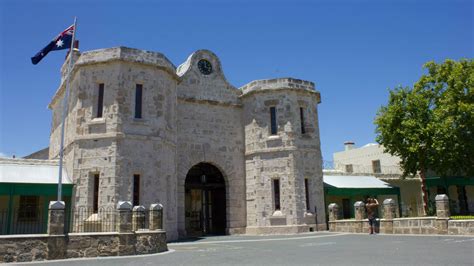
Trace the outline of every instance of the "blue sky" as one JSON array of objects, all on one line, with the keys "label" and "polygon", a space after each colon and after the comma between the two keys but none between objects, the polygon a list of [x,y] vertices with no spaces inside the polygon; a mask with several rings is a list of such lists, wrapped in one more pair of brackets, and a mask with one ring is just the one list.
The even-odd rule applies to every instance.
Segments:
[{"label": "blue sky", "polygon": [[474,56],[473,1],[446,0],[414,1],[401,0],[351,1],[201,1],[58,1],[49,1],[0,1],[0,154],[23,156],[48,146],[51,120],[51,113],[46,107],[60,83],[59,69],[65,57],[65,51],[51,52],[38,66],[31,65],[30,58],[50,41],[53,37],[72,23],[74,15],[78,17],[78,37],[82,51],[118,46],[124,46],[162,52],[176,65],[180,64],[195,50],[204,48],[212,50],[220,57],[227,79],[238,88],[251,80],[287,76],[314,81],[322,96],[322,102],[318,109],[323,158],[332,161],[332,153],[342,150],[344,141],[351,140],[360,146],[375,140],[373,120],[379,107],[387,102],[388,89],[400,85],[411,85],[423,74],[422,65],[428,61],[441,62],[447,58],[456,59]]}]

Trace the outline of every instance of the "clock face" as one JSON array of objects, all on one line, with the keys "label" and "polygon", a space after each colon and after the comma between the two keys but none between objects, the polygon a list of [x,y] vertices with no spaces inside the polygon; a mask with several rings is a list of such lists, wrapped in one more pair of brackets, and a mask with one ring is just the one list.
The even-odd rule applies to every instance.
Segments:
[{"label": "clock face", "polygon": [[210,62],[204,59],[201,59],[198,63],[198,68],[202,74],[207,75],[211,74],[212,72],[212,66]]}]

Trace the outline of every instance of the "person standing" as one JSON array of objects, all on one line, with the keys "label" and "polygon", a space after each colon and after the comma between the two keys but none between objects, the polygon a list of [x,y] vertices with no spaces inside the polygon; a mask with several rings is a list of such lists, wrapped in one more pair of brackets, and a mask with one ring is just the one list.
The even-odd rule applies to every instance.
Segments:
[{"label": "person standing", "polygon": [[367,213],[369,224],[369,233],[372,234],[374,233],[374,226],[376,221],[376,217],[377,209],[379,205],[377,199],[373,198],[368,198],[367,201],[366,205]]}]

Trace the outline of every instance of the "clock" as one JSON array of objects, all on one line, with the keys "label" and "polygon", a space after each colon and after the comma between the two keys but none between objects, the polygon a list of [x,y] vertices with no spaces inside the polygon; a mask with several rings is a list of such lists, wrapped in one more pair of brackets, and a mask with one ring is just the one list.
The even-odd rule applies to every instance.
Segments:
[{"label": "clock", "polygon": [[212,73],[212,66],[210,62],[204,59],[202,59],[198,61],[198,68],[201,73],[205,75],[208,75]]}]

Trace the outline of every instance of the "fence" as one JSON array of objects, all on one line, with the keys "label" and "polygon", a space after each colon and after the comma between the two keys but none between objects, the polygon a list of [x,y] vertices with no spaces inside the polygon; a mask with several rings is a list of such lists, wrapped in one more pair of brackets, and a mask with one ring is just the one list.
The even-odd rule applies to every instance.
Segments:
[{"label": "fence", "polygon": [[[97,209],[81,208],[66,210],[64,202],[58,201],[51,201],[48,207],[47,216],[40,213],[27,208],[19,210],[9,210],[0,212],[0,229],[6,233],[29,234],[21,236],[13,235],[0,237],[0,262],[18,262],[53,259],[105,256],[113,256],[143,254],[162,252],[167,250],[166,233],[163,229],[163,206],[159,204],[151,204],[147,211],[144,206],[135,206],[132,210],[132,203],[128,201],[119,201],[116,208],[101,208]],[[34,233],[46,233],[39,235],[30,235]],[[28,226],[21,224],[28,222]],[[108,232],[105,235],[99,232]]]},{"label": "fence", "polygon": [[0,235],[17,234],[42,234],[46,233],[47,229],[47,214],[40,210],[35,208],[21,208],[23,209],[0,210]]},{"label": "fence", "polygon": [[65,215],[65,233],[72,233],[95,232],[111,232],[115,231],[116,221],[116,210],[111,207],[109,208],[100,208],[97,210],[86,208],[81,208],[66,210]]},{"label": "fence", "polygon": [[[120,230],[119,223],[120,211],[112,207],[103,207],[95,210],[90,208],[84,208],[80,207],[64,210],[64,225],[61,224],[61,228],[64,227],[64,234],[72,233],[105,232],[115,232]],[[24,208],[20,209],[0,210],[0,235],[23,234],[46,234],[48,231],[48,213],[35,208]],[[143,231],[151,229],[162,229],[162,205],[158,204],[152,204],[149,210],[142,206],[136,206],[125,211],[130,217],[124,221],[130,222],[131,230],[136,231]],[[149,223],[152,215],[154,215],[153,226]]]}]

